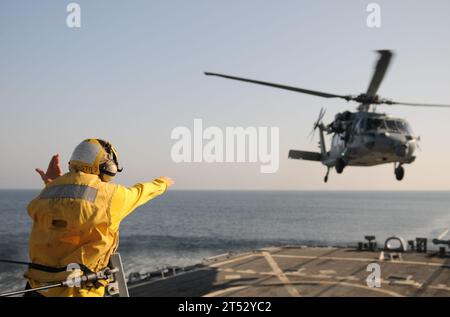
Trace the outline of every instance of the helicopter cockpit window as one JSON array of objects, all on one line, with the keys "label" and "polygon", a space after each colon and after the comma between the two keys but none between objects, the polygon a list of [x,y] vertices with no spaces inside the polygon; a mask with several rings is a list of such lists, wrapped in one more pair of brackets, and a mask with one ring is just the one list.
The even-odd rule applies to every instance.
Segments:
[{"label": "helicopter cockpit window", "polygon": [[364,130],[364,125],[365,121],[360,119],[360,121],[359,119],[355,125],[355,126],[354,130],[356,134],[361,134]]},{"label": "helicopter cockpit window", "polygon": [[412,131],[408,123],[404,121],[398,120],[387,120],[386,123],[386,127],[389,132],[400,132],[407,133],[411,135],[412,135]]},{"label": "helicopter cockpit window", "polygon": [[380,119],[374,118],[369,118],[368,120],[367,118],[366,130],[368,131],[373,130],[377,130],[381,128],[384,128],[384,121]]},{"label": "helicopter cockpit window", "polygon": [[386,127],[389,132],[399,132],[400,129],[399,128],[396,121],[391,120],[387,120],[386,123]]},{"label": "helicopter cockpit window", "polygon": [[409,135],[413,135],[412,129],[406,121],[396,121],[397,127],[398,127],[400,131],[408,133]]}]

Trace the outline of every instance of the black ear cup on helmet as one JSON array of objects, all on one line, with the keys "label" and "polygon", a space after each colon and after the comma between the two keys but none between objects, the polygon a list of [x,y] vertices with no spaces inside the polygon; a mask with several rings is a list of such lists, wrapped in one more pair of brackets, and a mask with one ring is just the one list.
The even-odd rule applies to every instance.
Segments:
[{"label": "black ear cup on helmet", "polygon": [[97,139],[108,155],[108,161],[104,163],[99,166],[100,170],[100,178],[104,181],[110,181],[117,173],[122,171],[121,167],[119,170],[119,165],[116,151],[115,150],[112,145],[108,142],[100,139]]},{"label": "black ear cup on helmet", "polygon": [[117,174],[118,170],[118,168],[114,161],[110,160],[100,165],[100,178],[104,181],[109,181]]}]

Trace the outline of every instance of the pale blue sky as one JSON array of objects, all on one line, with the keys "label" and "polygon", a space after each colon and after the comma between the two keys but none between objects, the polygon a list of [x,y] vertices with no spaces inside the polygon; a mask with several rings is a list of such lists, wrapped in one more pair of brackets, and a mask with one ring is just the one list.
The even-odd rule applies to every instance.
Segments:
[{"label": "pale blue sky", "polygon": [[[0,165],[3,171],[0,180],[0,188],[37,188],[41,184],[34,167],[45,167],[52,153],[60,153],[64,168],[74,147],[85,137],[102,137],[117,145],[125,170],[116,180],[128,185],[166,174],[176,180],[178,189],[395,189],[449,189],[450,169],[446,168],[450,152],[447,145],[450,132],[450,109],[380,108],[394,115],[407,118],[422,140],[417,162],[407,167],[405,181],[399,184],[394,178],[392,165],[370,168],[350,168],[339,176],[332,174],[328,185],[322,184],[325,168],[312,162],[291,161],[286,158],[289,148],[314,150],[316,145],[306,138],[322,105],[328,109],[326,120],[331,120],[337,111],[352,109],[356,105],[203,76],[202,71],[220,72],[342,94],[356,94],[366,90],[376,56],[375,49],[392,49],[397,53],[379,92],[381,96],[404,101],[450,103],[450,1],[377,1],[382,7],[382,28],[370,30],[366,25],[366,5],[373,1],[277,1],[273,0],[219,1],[78,1],[82,10],[82,28],[74,30],[66,27],[66,6],[70,1],[14,1],[0,1]],[[280,168],[278,174],[259,174],[259,164],[174,164],[170,157],[171,146],[170,131],[177,126],[192,127],[194,118],[202,118],[205,126],[280,126]]]}]

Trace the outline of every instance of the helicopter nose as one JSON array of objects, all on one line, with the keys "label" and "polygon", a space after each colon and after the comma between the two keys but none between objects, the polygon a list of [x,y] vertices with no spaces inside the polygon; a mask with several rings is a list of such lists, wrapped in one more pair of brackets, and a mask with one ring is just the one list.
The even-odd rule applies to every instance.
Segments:
[{"label": "helicopter nose", "polygon": [[408,142],[408,151],[407,155],[408,157],[412,157],[416,149],[417,145],[415,140],[412,140]]},{"label": "helicopter nose", "polygon": [[415,141],[413,140],[411,141],[403,142],[399,142],[395,147],[395,152],[397,156],[402,157],[411,157],[415,151],[416,147]]},{"label": "helicopter nose", "polygon": [[400,143],[395,146],[395,152],[397,156],[401,157],[405,157],[407,155],[408,151],[408,144],[404,143]]}]

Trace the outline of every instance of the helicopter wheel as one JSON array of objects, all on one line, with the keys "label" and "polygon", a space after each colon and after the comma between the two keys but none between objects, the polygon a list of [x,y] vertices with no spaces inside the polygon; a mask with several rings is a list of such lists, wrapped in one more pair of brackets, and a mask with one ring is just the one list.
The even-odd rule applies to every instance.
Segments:
[{"label": "helicopter wheel", "polygon": [[399,181],[403,180],[405,172],[403,167],[400,164],[399,166],[395,168],[395,175],[397,180]]},{"label": "helicopter wheel", "polygon": [[340,174],[342,173],[344,169],[346,164],[345,163],[343,159],[339,158],[338,158],[336,162],[336,164],[335,168],[337,173]]},{"label": "helicopter wheel", "polygon": [[327,167],[327,172],[324,178],[324,182],[327,183],[328,181],[329,174],[330,170],[330,167]]}]

